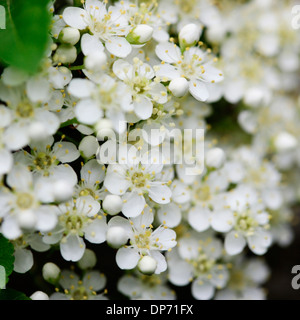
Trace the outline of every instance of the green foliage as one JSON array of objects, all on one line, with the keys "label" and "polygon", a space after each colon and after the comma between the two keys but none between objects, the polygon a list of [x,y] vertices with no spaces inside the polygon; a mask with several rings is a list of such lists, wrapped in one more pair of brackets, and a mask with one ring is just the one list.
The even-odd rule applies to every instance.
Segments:
[{"label": "green foliage", "polygon": [[5,289],[0,291],[0,300],[32,300],[29,298],[23,293],[13,289]]},{"label": "green foliage", "polygon": [[45,53],[49,39],[48,36],[50,21],[50,14],[47,9],[48,0],[32,0],[28,1],[20,0],[0,0],[0,5],[4,7],[6,12],[6,29],[0,29],[0,60],[6,64],[12,65],[31,74],[37,71],[41,60]]},{"label": "green foliage", "polygon": [[8,240],[0,234],[0,265],[4,267],[5,268],[6,278],[6,283],[8,282],[8,278],[11,273],[12,273],[14,265],[14,258],[13,254],[14,252],[14,248],[13,244],[8,241],[10,240]]}]

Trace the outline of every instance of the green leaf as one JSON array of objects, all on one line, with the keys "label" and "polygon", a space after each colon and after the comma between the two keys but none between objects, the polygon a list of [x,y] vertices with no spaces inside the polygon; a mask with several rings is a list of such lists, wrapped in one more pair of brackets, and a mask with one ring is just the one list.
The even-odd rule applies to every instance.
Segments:
[{"label": "green leaf", "polygon": [[50,14],[47,9],[48,0],[32,0],[28,1],[20,0],[0,0],[0,5],[5,8],[6,16],[6,29],[0,29],[0,60],[7,64],[12,65],[29,73],[33,73],[36,72],[45,53],[49,39],[48,33],[51,19],[50,18]]},{"label": "green leaf", "polygon": [[6,281],[7,284],[9,275],[12,273],[14,266],[14,261],[15,259],[13,255],[14,253],[14,247],[12,243],[7,240],[1,233],[0,236],[0,266],[4,267],[5,271]]},{"label": "green leaf", "polygon": [[13,289],[4,289],[0,291],[0,300],[32,300],[29,298],[23,293]]}]

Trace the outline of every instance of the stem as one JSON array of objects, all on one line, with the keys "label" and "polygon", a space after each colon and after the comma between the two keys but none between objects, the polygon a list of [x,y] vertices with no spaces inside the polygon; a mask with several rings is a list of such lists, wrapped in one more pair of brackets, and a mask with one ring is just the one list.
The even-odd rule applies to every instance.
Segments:
[{"label": "stem", "polygon": [[73,71],[77,70],[81,70],[85,68],[85,66],[83,65],[79,65],[81,66],[75,66],[69,67],[69,70]]}]

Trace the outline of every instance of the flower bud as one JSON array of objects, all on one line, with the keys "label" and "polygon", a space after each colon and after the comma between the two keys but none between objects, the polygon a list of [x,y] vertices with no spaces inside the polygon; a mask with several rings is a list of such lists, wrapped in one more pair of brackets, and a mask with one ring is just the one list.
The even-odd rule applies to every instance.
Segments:
[{"label": "flower bud", "polygon": [[71,45],[63,44],[59,46],[55,53],[53,57],[53,61],[57,63],[70,64],[74,62],[77,58],[77,51],[75,47]]},{"label": "flower bud", "polygon": [[37,291],[33,293],[30,297],[31,300],[49,300],[49,296],[45,293],[41,291]]},{"label": "flower bud", "polygon": [[186,47],[191,47],[195,45],[199,40],[202,30],[200,26],[192,23],[184,26],[179,33],[179,41],[180,47],[183,51]]},{"label": "flower bud", "polygon": [[145,256],[141,258],[138,264],[138,268],[140,272],[146,275],[152,275],[155,271],[157,267],[157,261],[153,258],[149,256]]},{"label": "flower bud", "polygon": [[277,150],[277,151],[281,152],[288,151],[296,147],[298,143],[296,138],[291,134],[287,132],[280,132],[276,137],[274,140],[274,145]]},{"label": "flower bud", "polygon": [[100,51],[96,52],[93,52],[93,53],[86,56],[84,62],[86,69],[91,70],[101,70],[101,69],[107,62],[107,57],[105,53],[106,52]]},{"label": "flower bud", "polygon": [[122,209],[123,202],[122,201],[121,197],[117,195],[107,195],[104,200],[102,204],[102,208],[106,211],[105,212],[111,215],[115,215],[119,213]]},{"label": "flower bud", "polygon": [[96,255],[93,250],[87,249],[86,249],[83,256],[78,262],[78,266],[83,270],[87,269],[91,269],[96,265],[97,261]]},{"label": "flower bud", "polygon": [[55,284],[59,279],[61,271],[59,267],[55,264],[51,262],[49,262],[45,264],[42,269],[42,273],[44,280],[52,284]]},{"label": "flower bud", "polygon": [[62,42],[72,45],[74,45],[78,42],[80,38],[80,34],[79,30],[71,27],[67,27],[63,28],[59,36],[59,40]]},{"label": "flower bud", "polygon": [[175,97],[182,97],[187,93],[189,86],[188,82],[185,78],[181,77],[182,78],[176,78],[171,81],[169,85],[169,89]]},{"label": "flower bud", "polygon": [[108,245],[112,246],[111,247],[116,249],[121,247],[121,246],[126,244],[129,238],[124,228],[117,226],[113,226],[108,229],[106,234],[106,238]]},{"label": "flower bud", "polygon": [[136,45],[140,45],[145,43],[149,41],[152,37],[153,33],[153,28],[150,26],[145,24],[142,24],[138,25],[127,35],[126,40],[131,44]]},{"label": "flower bud", "polygon": [[220,148],[212,148],[214,149],[210,149],[206,154],[206,165],[209,167],[218,169],[219,168],[224,164],[225,160],[225,155],[224,151]]},{"label": "flower bud", "polygon": [[99,144],[95,136],[85,136],[81,141],[78,148],[79,150],[79,151],[84,158],[88,159],[95,155],[99,147]]}]

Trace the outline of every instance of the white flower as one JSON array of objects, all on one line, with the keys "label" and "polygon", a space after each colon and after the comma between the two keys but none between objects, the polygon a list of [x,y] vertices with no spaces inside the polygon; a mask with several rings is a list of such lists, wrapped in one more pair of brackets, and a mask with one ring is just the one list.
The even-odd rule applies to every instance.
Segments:
[{"label": "white flower", "polygon": [[140,275],[126,275],[122,276],[118,283],[118,290],[123,294],[128,297],[132,300],[140,299],[145,300],[174,300],[176,297],[175,292],[168,287],[166,283],[167,281],[165,274],[156,275],[154,274],[150,276]]},{"label": "white flower", "polygon": [[50,297],[50,300],[108,300],[103,294],[96,293],[105,288],[106,283],[106,279],[105,275],[97,271],[90,271],[86,272],[81,280],[78,275],[72,271],[67,270],[63,270],[59,279],[59,283],[64,293],[60,292],[53,293]]},{"label": "white flower", "polygon": [[116,257],[116,262],[121,269],[132,269],[136,267],[141,259],[146,256],[149,256],[156,261],[156,269],[152,271],[158,274],[166,270],[167,267],[165,258],[160,251],[167,251],[176,246],[176,233],[165,226],[160,226],[154,230],[152,224],[154,218],[152,213],[149,209],[145,209],[143,213],[137,217],[129,220],[121,217],[114,217],[108,222],[108,227],[112,228],[117,226],[122,228],[126,231],[127,237],[129,240],[129,245],[122,246],[118,251]]},{"label": "white flower", "polygon": [[39,180],[34,180],[32,174],[24,164],[18,164],[20,165],[15,165],[7,176],[6,182],[10,189],[3,187],[1,188],[0,195],[1,217],[4,219],[1,226],[1,232],[9,239],[16,239],[23,234],[23,230],[26,231],[38,230],[43,232],[51,230],[57,224],[56,207],[49,205],[43,205],[43,196],[41,192],[39,192]]},{"label": "white flower", "polygon": [[[128,152],[126,150],[126,159],[121,157],[118,164],[110,164],[107,169],[107,173],[104,181],[104,185],[110,193],[122,196],[123,202],[122,213],[127,217],[136,217],[141,214],[146,205],[145,197],[147,194],[153,202],[160,204],[170,203],[171,191],[166,182],[160,181],[157,177],[160,173],[164,165],[158,163],[160,157],[150,156],[146,154],[139,156],[136,148],[133,145]],[[131,159],[132,154],[136,156]]]},{"label": "white flower", "polygon": [[230,226],[234,229],[225,235],[225,249],[229,255],[234,255],[239,254],[244,248],[248,244],[249,249],[254,253],[258,255],[262,255],[266,253],[272,242],[272,238],[268,225],[270,217],[268,213],[264,209],[264,204],[258,201],[258,196],[255,190],[246,186],[241,185],[226,196],[227,207],[232,211],[231,215],[218,215],[219,224]]},{"label": "white flower", "polygon": [[117,77],[123,81],[127,86],[131,92],[133,103],[133,108],[136,115],[139,119],[147,119],[152,116],[154,102],[161,104],[167,103],[167,90],[162,84],[158,82],[153,79],[155,75],[153,69],[149,64],[142,62],[139,58],[135,57],[133,60],[133,64],[131,64],[125,60],[120,59],[115,62],[113,66],[113,71]]},{"label": "white flower", "polygon": [[105,0],[103,2],[96,0],[85,0],[84,9],[75,7],[67,7],[63,13],[63,17],[66,23],[70,26],[77,29],[82,30],[88,29],[92,35],[86,43],[82,44],[83,53],[90,42],[97,40],[99,47],[103,47],[102,42],[105,43],[105,48],[112,54],[118,57],[125,57],[131,53],[131,46],[125,38],[129,31],[129,27],[126,12],[121,12],[117,7],[111,6],[107,9]]},{"label": "white flower", "polygon": [[221,241],[206,233],[199,235],[193,234],[189,237],[178,239],[179,247],[169,253],[167,257],[169,277],[170,282],[178,286],[183,286],[192,281],[191,291],[194,298],[200,300],[211,300],[215,293],[215,288],[220,289],[225,287],[229,277],[228,271],[225,265],[220,260],[222,256],[222,246]]},{"label": "white flower", "polygon": [[219,82],[223,80],[223,76],[220,70],[212,66],[214,59],[207,51],[205,52],[198,47],[187,47],[183,53],[179,47],[173,43],[169,42],[157,44],[155,51],[158,57],[162,60],[162,64],[158,66],[155,66],[156,76],[160,78],[164,82],[183,77],[189,82],[189,92],[194,98],[200,101],[206,101],[209,97],[209,92],[206,84]]},{"label": "white flower", "polygon": [[105,235],[107,227],[106,220],[103,216],[98,214],[100,210],[100,204],[90,196],[85,196],[77,199],[76,200],[59,205],[57,212],[59,221],[57,226],[48,233],[44,234],[44,242],[49,244],[60,243],[60,250],[64,259],[68,261],[77,261],[81,259],[85,251],[85,245],[83,237],[91,243],[103,243],[106,239]]}]

